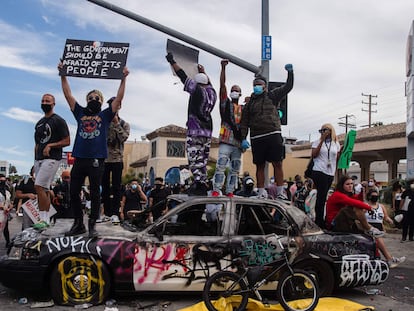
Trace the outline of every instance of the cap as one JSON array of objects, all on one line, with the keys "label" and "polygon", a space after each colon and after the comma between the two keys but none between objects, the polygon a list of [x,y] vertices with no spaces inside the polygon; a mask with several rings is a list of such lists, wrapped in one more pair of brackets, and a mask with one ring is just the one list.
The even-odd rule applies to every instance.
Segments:
[{"label": "cap", "polygon": [[208,84],[208,78],[206,74],[202,73],[198,73],[194,76],[194,80],[198,83],[203,84]]},{"label": "cap", "polygon": [[246,185],[250,184],[254,184],[254,182],[252,178],[247,178],[245,182]]}]

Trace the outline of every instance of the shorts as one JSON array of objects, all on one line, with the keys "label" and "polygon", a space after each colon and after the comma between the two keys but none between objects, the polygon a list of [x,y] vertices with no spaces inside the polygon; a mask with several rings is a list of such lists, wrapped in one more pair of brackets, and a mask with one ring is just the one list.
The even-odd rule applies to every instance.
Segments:
[{"label": "shorts", "polygon": [[253,159],[253,164],[262,164],[266,162],[282,162],[285,157],[285,148],[282,135],[279,133],[269,135],[252,139],[251,140],[252,151]]},{"label": "shorts", "polygon": [[50,189],[51,184],[55,177],[55,175],[60,165],[61,160],[49,159],[45,159],[43,160],[36,160],[34,164],[35,178],[35,185],[40,186],[47,190],[51,190]]}]

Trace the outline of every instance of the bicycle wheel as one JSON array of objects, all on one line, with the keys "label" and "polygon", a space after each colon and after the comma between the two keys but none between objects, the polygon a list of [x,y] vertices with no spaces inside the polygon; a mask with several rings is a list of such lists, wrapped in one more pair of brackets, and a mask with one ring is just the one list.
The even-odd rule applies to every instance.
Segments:
[{"label": "bicycle wheel", "polygon": [[295,269],[293,275],[289,272],[286,273],[279,279],[277,289],[278,301],[286,311],[311,311],[315,309],[319,300],[319,291],[317,283],[312,275],[305,271]]},{"label": "bicycle wheel", "polygon": [[221,271],[217,272],[207,279],[203,291],[203,300],[206,306],[209,311],[217,311],[219,307],[231,304],[233,308],[232,311],[240,311],[244,310],[248,302],[249,293],[247,283],[237,274],[230,271]]}]

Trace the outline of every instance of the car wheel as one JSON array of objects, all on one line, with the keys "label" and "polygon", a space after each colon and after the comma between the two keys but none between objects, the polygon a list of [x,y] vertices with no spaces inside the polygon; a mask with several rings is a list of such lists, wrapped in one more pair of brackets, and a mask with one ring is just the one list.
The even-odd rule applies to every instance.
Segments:
[{"label": "car wheel", "polygon": [[88,303],[94,305],[99,304],[105,301],[110,291],[110,275],[105,265],[102,261],[91,256],[70,256],[62,259],[53,268],[50,279],[50,288],[52,297],[55,303],[62,305],[76,305]]},{"label": "car wheel", "polygon": [[306,271],[313,275],[316,279],[318,283],[319,289],[319,293],[321,297],[331,295],[334,289],[335,285],[335,279],[333,271],[331,266],[327,263],[321,260],[315,261],[317,260],[306,260],[295,264],[295,268],[301,269]]}]

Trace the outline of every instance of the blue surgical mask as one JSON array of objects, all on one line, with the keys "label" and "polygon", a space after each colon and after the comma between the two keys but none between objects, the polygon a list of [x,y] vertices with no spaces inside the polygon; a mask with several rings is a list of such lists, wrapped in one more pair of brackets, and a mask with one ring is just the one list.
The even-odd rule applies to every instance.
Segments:
[{"label": "blue surgical mask", "polygon": [[136,189],[139,187],[135,184],[133,184],[132,183],[131,188],[135,190]]},{"label": "blue surgical mask", "polygon": [[253,88],[253,92],[255,95],[259,95],[263,93],[264,89],[262,85],[255,85]]}]

